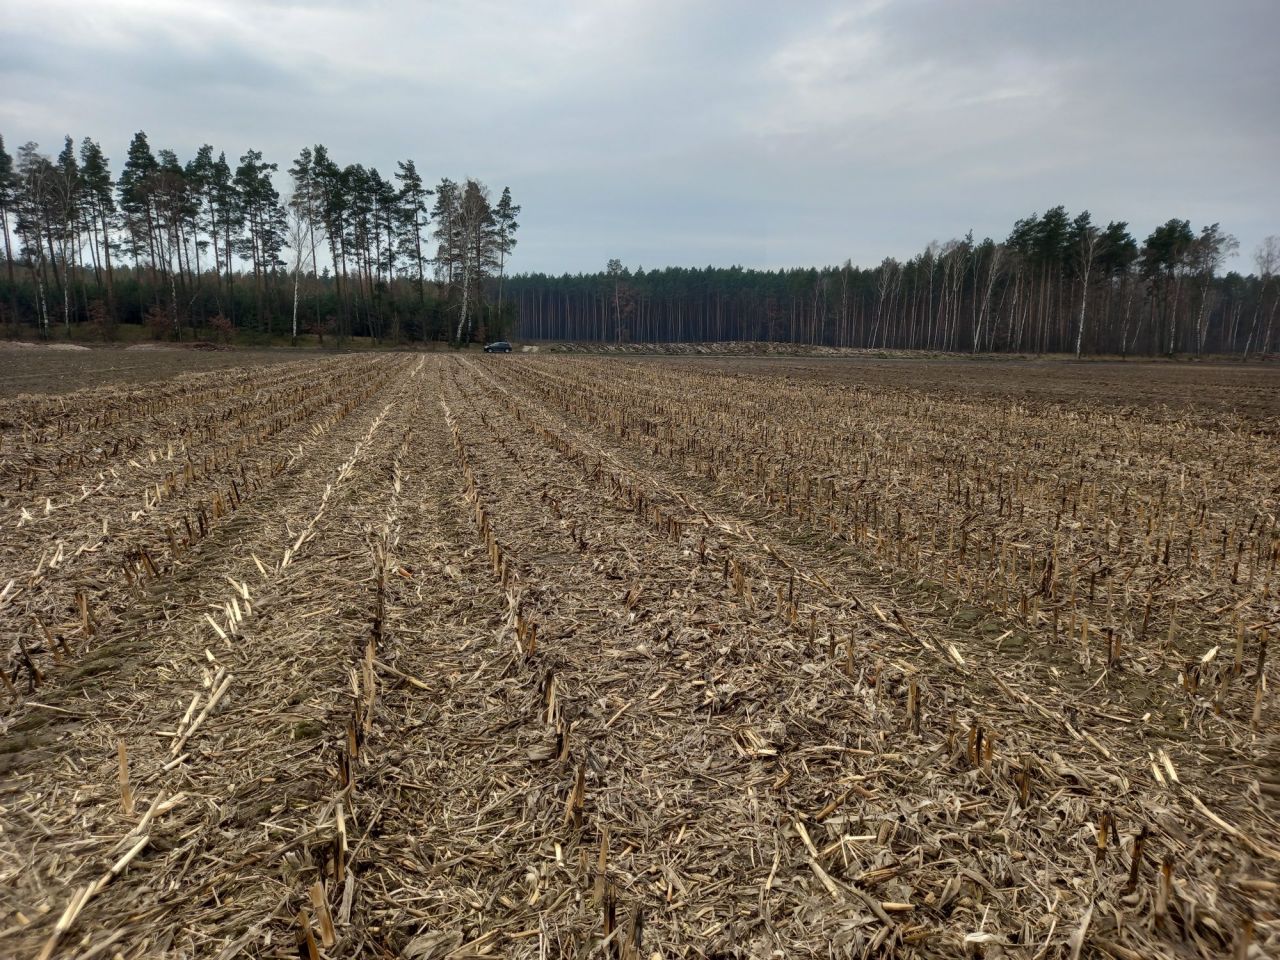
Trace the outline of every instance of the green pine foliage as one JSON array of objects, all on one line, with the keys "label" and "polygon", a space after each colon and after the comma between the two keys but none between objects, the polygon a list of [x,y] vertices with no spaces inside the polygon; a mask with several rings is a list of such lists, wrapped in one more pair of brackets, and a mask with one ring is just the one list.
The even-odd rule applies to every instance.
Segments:
[{"label": "green pine foliage", "polygon": [[[132,138],[117,181],[98,142],[85,137],[78,151],[69,136],[55,160],[44,155],[34,143],[24,144],[15,160],[0,137],[0,216],[4,229],[4,268],[0,275],[0,330],[9,335],[150,336],[171,339],[264,339],[306,336],[338,345],[353,336],[388,343],[454,339],[461,328],[466,340],[507,335],[514,325],[513,309],[498,302],[501,272],[514,245],[516,207],[504,189],[501,221],[495,219],[486,186],[470,179],[435,205],[412,159],[399,162],[393,179],[359,163],[340,167],[322,144],[303,149],[285,176],[257,150],[244,151],[236,165],[207,143],[185,162],[171,149],[154,150],[144,131]],[[446,217],[444,226],[431,220],[440,212]]]}]

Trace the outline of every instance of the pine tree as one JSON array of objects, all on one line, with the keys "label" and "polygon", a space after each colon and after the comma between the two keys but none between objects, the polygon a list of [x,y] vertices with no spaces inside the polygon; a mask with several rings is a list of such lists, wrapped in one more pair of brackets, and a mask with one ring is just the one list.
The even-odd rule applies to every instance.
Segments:
[{"label": "pine tree", "polygon": [[620,259],[614,258],[607,261],[606,274],[612,284],[612,295],[614,310],[614,341],[620,344],[623,340],[622,327],[621,297],[620,292],[624,268]]},{"label": "pine tree", "polygon": [[1112,338],[1113,348],[1118,348],[1122,357],[1127,355],[1135,332],[1132,324],[1134,287],[1131,269],[1138,258],[1137,243],[1128,231],[1128,223],[1120,221],[1111,221],[1103,231],[1099,241],[1097,256],[1099,270],[1108,287],[1108,311],[1117,294],[1121,302],[1121,314],[1118,345]]},{"label": "pine tree", "polygon": [[163,149],[157,152],[157,166],[152,194],[157,226],[156,246],[168,277],[175,333],[180,334],[179,284],[185,292],[191,284],[191,270],[189,244],[189,230],[193,227],[199,208],[198,200],[187,181],[184,168],[173,150]]},{"label": "pine tree", "polygon": [[148,254],[153,270],[158,269],[160,261],[157,249],[155,216],[153,198],[159,166],[148,142],[145,132],[139,131],[131,141],[119,181],[120,207],[125,219],[125,225],[130,241],[130,252],[136,264],[144,252]]},{"label": "pine tree", "polygon": [[316,174],[313,151],[304,146],[289,170],[293,185],[293,192],[288,205],[296,213],[308,245],[307,255],[314,270],[317,260],[318,230],[321,224],[322,191]]},{"label": "pine tree", "polygon": [[264,162],[261,151],[249,150],[241,158],[234,176],[234,182],[239,201],[242,231],[237,240],[237,251],[251,263],[255,284],[256,317],[259,324],[270,333],[271,317],[265,307],[265,288],[268,275],[284,265],[280,258],[284,242],[285,216],[279,202],[279,195],[272,182],[271,174],[279,168],[277,164]]},{"label": "pine tree", "polygon": [[320,201],[320,210],[328,240],[334,272],[336,289],[342,312],[342,328],[339,335],[350,334],[349,297],[345,236],[346,216],[349,203],[343,172],[329,156],[327,149],[322,145],[316,145],[313,150],[312,169]]},{"label": "pine tree", "polygon": [[1185,273],[1187,256],[1195,240],[1189,221],[1173,218],[1153,230],[1146,240],[1142,253],[1142,271],[1152,288],[1151,307],[1154,316],[1158,300],[1162,308],[1159,315],[1162,319],[1163,328],[1158,339],[1166,355],[1173,356],[1178,346],[1179,318],[1183,277]]},{"label": "pine tree", "polygon": [[372,323],[369,305],[371,299],[372,273],[370,250],[374,205],[371,193],[368,170],[361,164],[350,164],[341,171],[340,186],[343,193],[346,225],[343,246],[354,265],[356,283],[352,299],[358,315],[363,308],[366,320]]},{"label": "pine tree", "polygon": [[422,247],[422,233],[429,223],[430,219],[426,200],[435,192],[426,188],[412,160],[398,162],[395,177],[400,183],[397,199],[397,218],[399,243],[402,254],[411,261],[416,278],[420,305],[425,303],[425,260]]},{"label": "pine tree", "polygon": [[[113,194],[115,185],[110,174],[108,161],[98,144],[87,136],[82,140],[80,150],[81,175],[84,186],[86,207],[90,219],[94,248],[101,244],[102,267],[105,271],[108,309],[114,320],[115,314],[114,276],[111,255],[111,237],[115,224],[116,207]],[[95,259],[95,276],[99,267]]]},{"label": "pine tree", "polygon": [[374,242],[377,275],[380,282],[390,283],[394,276],[398,259],[396,236],[398,217],[398,195],[394,184],[388,179],[382,177],[376,167],[369,170],[369,184],[373,210]]},{"label": "pine tree", "polygon": [[[205,144],[198,149],[195,157],[184,165],[183,174],[187,188],[190,207],[189,213],[195,264],[194,269],[198,283],[205,273],[200,255],[212,247],[214,254],[215,274],[220,284],[221,277],[218,268],[218,251],[216,222],[211,215],[209,200],[211,181],[214,165],[211,145]],[[209,236],[208,240],[202,238],[202,232]]]},{"label": "pine tree", "polygon": [[498,203],[495,207],[493,213],[495,224],[495,240],[498,257],[498,308],[501,315],[503,303],[503,287],[505,276],[505,262],[517,244],[515,234],[519,227],[516,217],[521,213],[521,206],[513,204],[509,187],[504,187]]},{"label": "pine tree", "polygon": [[[243,222],[241,198],[230,166],[224,152],[220,152],[217,160],[213,163],[206,190],[211,208],[211,218],[215,219],[222,232],[222,265],[226,272],[226,282],[229,292],[234,282],[233,257],[234,242]],[[215,227],[214,246],[219,245]]]},{"label": "pine tree", "polygon": [[458,229],[460,196],[456,182],[443,177],[435,189],[435,200],[430,219],[435,223],[434,237],[437,241],[436,264],[437,278],[445,284],[447,290],[452,290],[457,270],[461,261],[460,236]]},{"label": "pine tree", "polygon": [[1188,250],[1188,267],[1197,277],[1198,306],[1195,329],[1195,348],[1197,355],[1202,354],[1206,344],[1212,287],[1215,275],[1225,262],[1239,247],[1239,243],[1234,236],[1222,231],[1218,222],[1203,228]]}]

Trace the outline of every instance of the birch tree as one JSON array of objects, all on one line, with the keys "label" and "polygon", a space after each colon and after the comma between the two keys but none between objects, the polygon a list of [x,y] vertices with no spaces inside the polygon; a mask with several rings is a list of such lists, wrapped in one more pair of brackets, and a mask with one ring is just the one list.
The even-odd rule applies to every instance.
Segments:
[{"label": "birch tree", "polygon": [[8,280],[12,288],[14,284],[14,259],[11,245],[10,224],[10,217],[13,212],[16,199],[18,181],[14,169],[12,156],[5,150],[3,137],[0,135],[0,224],[3,228],[3,233]]},{"label": "birch tree", "polygon": [[1070,241],[1077,276],[1080,283],[1080,302],[1075,332],[1074,355],[1078,361],[1081,357],[1084,332],[1086,323],[1091,271],[1093,267],[1100,235],[1100,231],[1092,224],[1089,212],[1085,210],[1072,221]]},{"label": "birch tree", "polygon": [[[975,280],[981,288],[980,305],[977,309],[977,317],[973,337],[972,352],[977,354],[990,317],[992,295],[999,272],[1005,249],[1002,244],[995,243],[988,239],[980,246],[979,251],[975,256],[975,263],[986,262],[986,272],[985,281],[979,281],[975,273]],[[981,255],[985,250],[985,256]]]},{"label": "birch tree", "polygon": [[1216,272],[1225,264],[1227,258],[1238,249],[1239,243],[1234,236],[1223,232],[1218,222],[1204,227],[1188,251],[1189,268],[1198,276],[1198,305],[1195,332],[1196,337],[1195,346],[1197,355],[1202,354],[1206,343],[1210,300],[1213,294],[1211,289]]},{"label": "birch tree", "polygon": [[55,203],[52,183],[55,176],[55,169],[47,157],[39,153],[38,143],[28,142],[19,148],[17,167],[19,190],[19,201],[16,212],[16,229],[23,246],[23,253],[27,256],[36,297],[37,321],[41,334],[47,338],[50,332],[46,282],[47,259],[45,253],[46,226]]},{"label": "birch tree", "polygon": [[64,326],[69,336],[71,327],[71,265],[74,258],[75,241],[79,235],[81,178],[72,138],[67,136],[50,178],[51,198],[54,205],[54,222],[50,226],[56,225],[59,248],[58,255],[62,273],[61,288],[63,304]]},{"label": "birch tree", "polygon": [[[1269,348],[1273,325],[1280,296],[1272,296],[1269,311],[1265,307],[1267,295],[1273,286],[1275,277],[1280,268],[1280,236],[1270,235],[1264,239],[1255,252],[1254,259],[1260,283],[1252,324],[1243,352],[1243,359],[1247,360],[1256,342],[1259,346],[1260,352],[1265,355]],[[1267,318],[1263,337],[1255,339],[1264,310]]]},{"label": "birch tree", "polygon": [[493,216],[485,187],[476,180],[468,179],[464,186],[458,208],[458,237],[461,249],[461,289],[462,297],[459,321],[455,339],[460,345],[469,341],[472,327],[472,308],[478,309],[482,299],[482,284],[493,261]]},{"label": "birch tree", "polygon": [[292,254],[291,269],[293,280],[291,327],[291,344],[296,346],[298,339],[298,320],[300,296],[300,281],[304,270],[317,271],[316,256],[317,246],[324,240],[318,234],[323,232],[323,224],[315,214],[314,201],[308,194],[295,192],[287,204],[287,241]]},{"label": "birch tree", "polygon": [[623,266],[620,260],[615,258],[608,261],[606,273],[612,282],[614,306],[614,340],[618,343],[622,343],[622,322],[620,292],[623,273]]}]

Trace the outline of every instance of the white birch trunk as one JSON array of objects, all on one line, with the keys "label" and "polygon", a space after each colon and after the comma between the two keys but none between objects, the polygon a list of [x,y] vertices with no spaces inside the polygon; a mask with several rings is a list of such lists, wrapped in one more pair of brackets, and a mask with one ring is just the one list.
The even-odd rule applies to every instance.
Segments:
[{"label": "white birch trunk", "polygon": [[471,271],[470,256],[464,253],[463,276],[463,291],[461,311],[456,337],[457,341],[460,345],[466,343],[463,339],[464,329],[467,327]]},{"label": "white birch trunk", "polygon": [[1085,326],[1092,258],[1092,244],[1090,244],[1082,280],[1082,289],[1080,307],[1078,318],[1074,352],[1077,360],[1081,359],[1083,334]]}]

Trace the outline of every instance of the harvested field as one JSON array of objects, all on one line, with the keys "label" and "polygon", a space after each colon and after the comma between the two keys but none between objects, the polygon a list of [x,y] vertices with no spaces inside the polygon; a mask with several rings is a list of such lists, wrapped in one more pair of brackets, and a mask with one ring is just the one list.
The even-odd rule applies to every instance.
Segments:
[{"label": "harvested field", "polygon": [[219,371],[243,367],[296,361],[296,354],[288,350],[194,349],[145,343],[129,347],[104,347],[86,348],[66,344],[42,345],[0,342],[0,397],[28,394],[55,394],[112,384],[151,382],[198,371]]},{"label": "harvested field", "polygon": [[1280,618],[1280,469],[1274,369],[996,363],[372,355],[304,360],[0,403],[0,955],[44,957],[1167,957],[1264,957],[1280,953],[1280,748],[1274,691]]},{"label": "harvested field", "polygon": [[[1146,416],[1210,416],[1221,422],[1237,417],[1246,428],[1280,426],[1280,365],[1274,363],[1127,361],[1088,360],[1080,362],[1031,359],[903,359],[754,357],[737,359],[730,366],[733,372],[803,380],[843,389],[852,387],[926,389],[931,394],[957,399],[1003,401],[1019,400],[1032,406],[1085,411],[1104,409],[1120,415],[1140,411]],[[672,367],[711,371],[724,368],[723,361],[691,357],[665,359]]]}]

